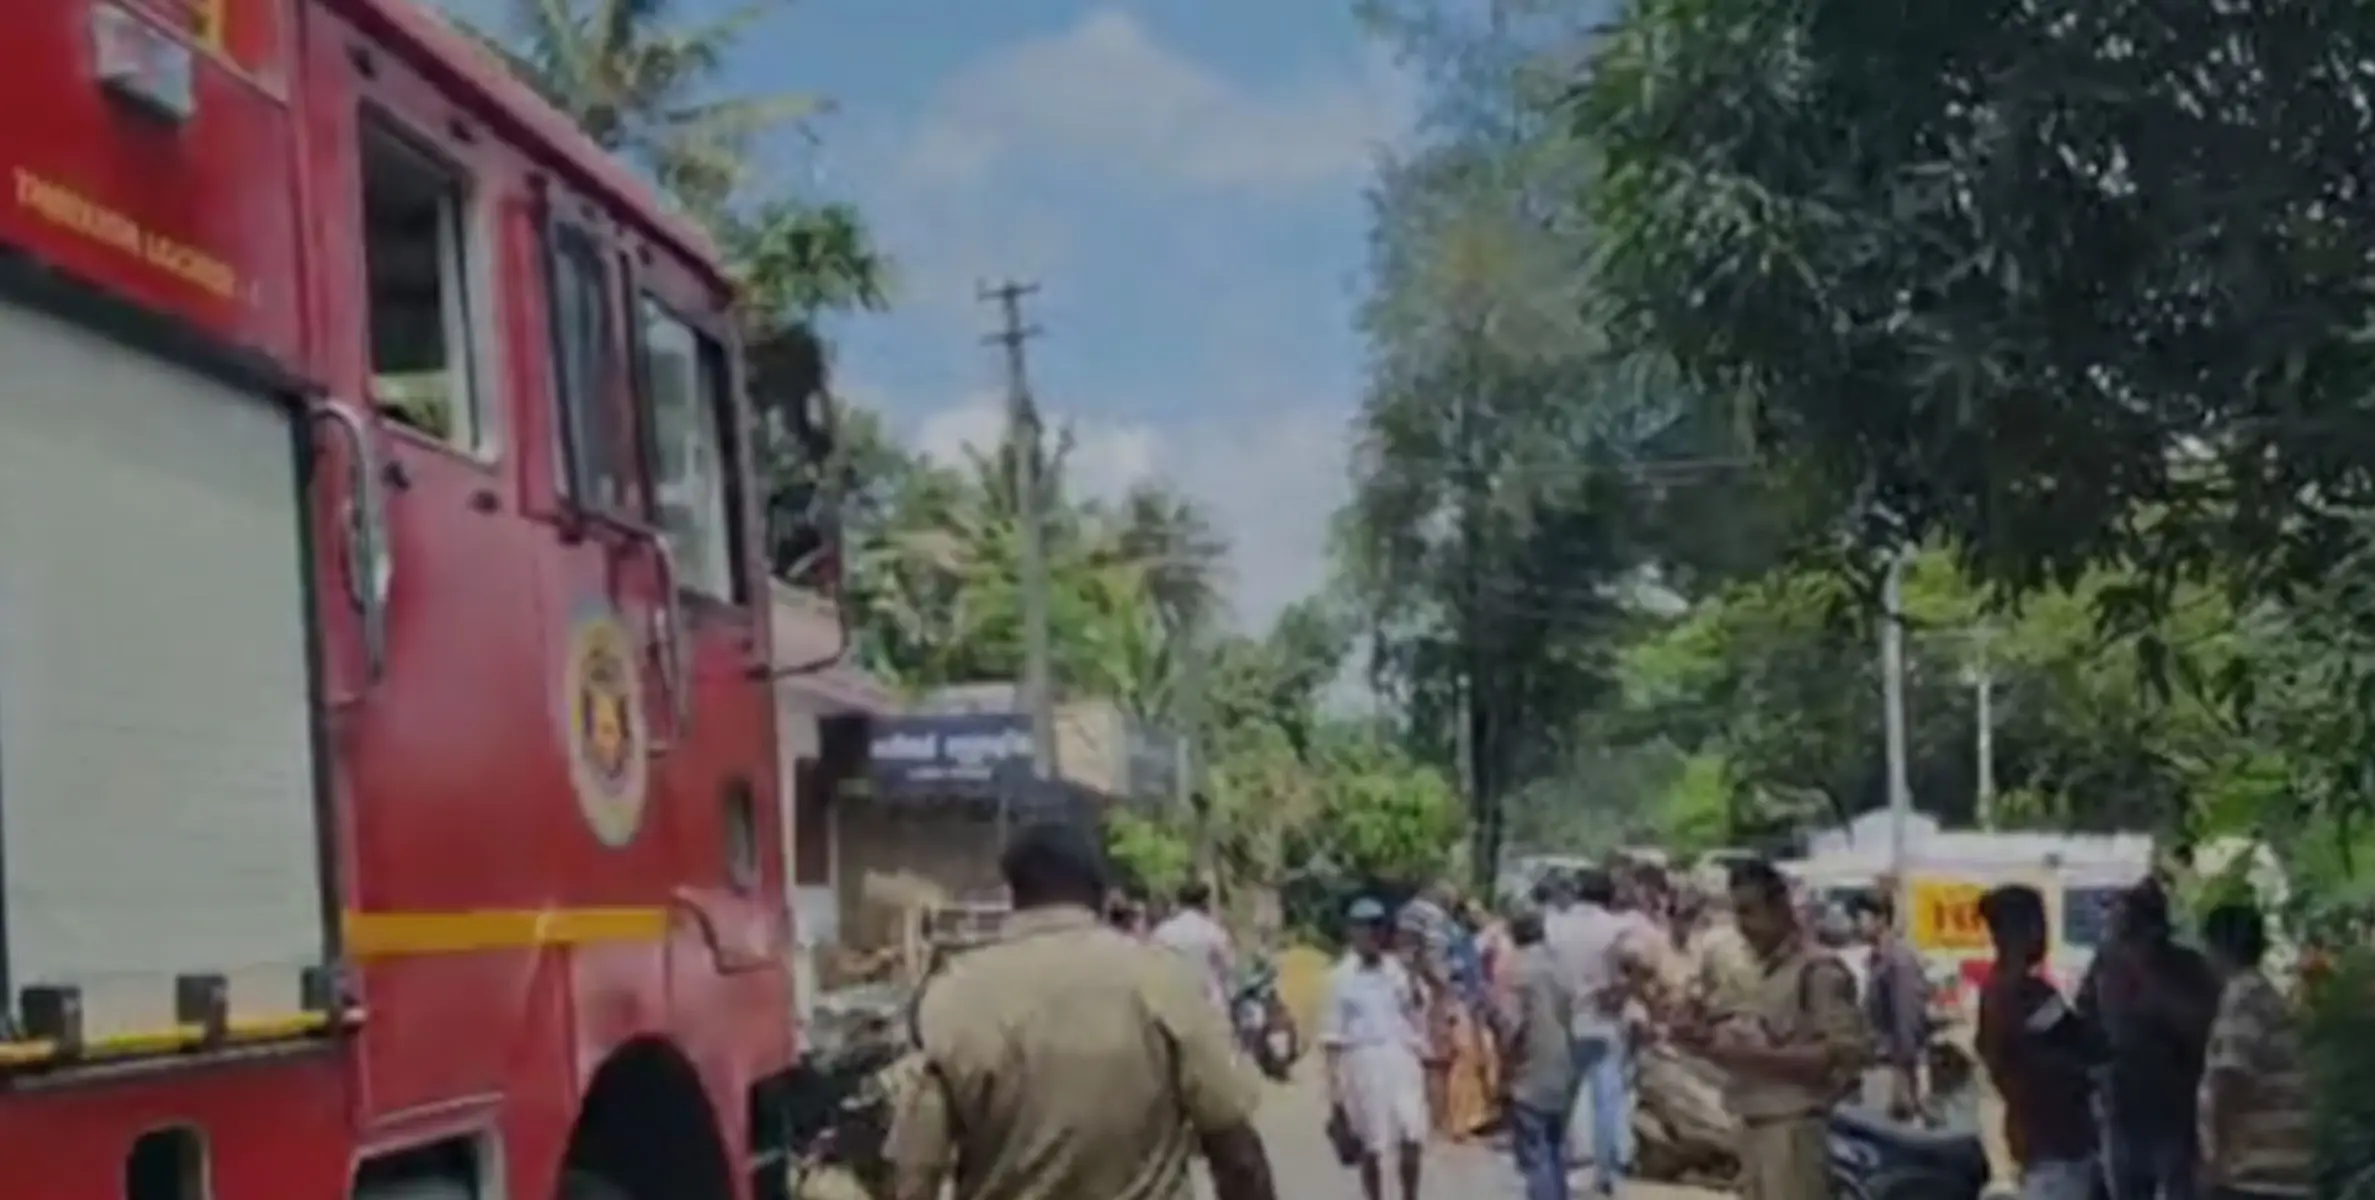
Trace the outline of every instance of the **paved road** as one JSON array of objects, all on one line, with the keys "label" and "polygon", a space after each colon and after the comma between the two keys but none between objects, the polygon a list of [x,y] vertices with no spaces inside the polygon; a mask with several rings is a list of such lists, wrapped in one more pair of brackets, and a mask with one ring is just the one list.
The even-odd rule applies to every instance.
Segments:
[{"label": "paved road", "polygon": [[[1337,1164],[1324,1136],[1324,1099],[1316,1083],[1300,1081],[1276,1089],[1264,1104],[1261,1123],[1277,1177],[1279,1195],[1288,1200],[1358,1200],[1357,1179]],[[1446,1200],[1519,1200],[1523,1192],[1504,1152],[1481,1146],[1438,1145],[1432,1149],[1423,1185],[1425,1197]],[[1633,1185],[1625,1189],[1624,1200],[1718,1200],[1722,1193],[1657,1185]]]}]

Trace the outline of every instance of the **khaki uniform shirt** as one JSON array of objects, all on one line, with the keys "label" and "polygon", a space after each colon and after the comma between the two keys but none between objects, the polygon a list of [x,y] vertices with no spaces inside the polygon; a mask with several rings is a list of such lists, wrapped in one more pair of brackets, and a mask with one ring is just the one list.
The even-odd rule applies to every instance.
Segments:
[{"label": "khaki uniform shirt", "polygon": [[1695,959],[1696,985],[1709,1008],[1719,1016],[1730,1016],[1748,1012],[1754,1006],[1762,971],[1753,951],[1735,926],[1726,919],[1707,925],[1691,939],[1691,952]]},{"label": "khaki uniform shirt", "polygon": [[916,1023],[931,1076],[898,1102],[887,1145],[895,1198],[938,1198],[942,1181],[953,1178],[955,1200],[1189,1200],[1189,1161],[1201,1137],[1251,1122],[1259,1086],[1241,1063],[1225,1018],[1176,955],[1112,931],[1087,909],[1025,911],[1010,919],[1005,938],[958,959],[922,997]]},{"label": "khaki uniform shirt", "polygon": [[1869,1037],[1850,973],[1834,956],[1797,943],[1763,964],[1750,1011],[1764,1041],[1777,1046],[1821,1045],[1831,1053],[1832,1079],[1826,1086],[1814,1087],[1757,1074],[1740,1074],[1730,1100],[1744,1122],[1755,1123],[1795,1119],[1824,1113],[1857,1082],[1868,1055]]}]

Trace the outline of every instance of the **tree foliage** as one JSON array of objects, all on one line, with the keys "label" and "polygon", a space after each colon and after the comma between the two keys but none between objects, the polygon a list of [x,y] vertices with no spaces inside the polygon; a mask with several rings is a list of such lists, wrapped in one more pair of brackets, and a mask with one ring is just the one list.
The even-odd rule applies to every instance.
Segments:
[{"label": "tree foliage", "polygon": [[2350,549],[2343,510],[2366,508],[2375,358],[2369,352],[2368,134],[2375,28],[2361,4],[2003,1],[1918,13],[1762,0],[1642,0],[1591,59],[1577,119],[1604,157],[1586,203],[1603,236],[1593,272],[1616,328],[1672,356],[1700,383],[1746,391],[1771,446],[1819,463],[1839,502],[1889,539],[1945,537],[1985,578],[2023,588],[2074,583],[2097,564],[2136,568],[2161,607],[2176,580],[2219,566],[2253,583],[2311,578]]},{"label": "tree foliage", "polygon": [[2252,825],[2345,847],[2375,800],[2363,749],[2375,727],[2375,584],[2366,527],[2375,436],[2368,158],[2375,66],[2375,11],[2362,4],[2026,0],[1908,11],[1762,0],[1637,0],[1569,71],[1569,130],[1594,148],[1591,179],[1572,198],[1592,236],[1585,309],[1623,353],[1663,356],[1699,394],[1728,397],[1752,416],[1761,458],[1789,472],[1865,566],[1908,543],[1941,546],[1987,594],[1986,618],[2006,626],[2007,730],[2029,820]]},{"label": "tree foliage", "polygon": [[701,221],[720,222],[751,186],[758,137],[817,115],[826,107],[819,97],[795,92],[719,97],[712,92],[726,57],[758,21],[783,5],[780,0],[745,0],[723,13],[691,21],[677,0],[510,0],[504,27],[490,30],[459,22],[518,77],[583,129],[599,146],[649,170],[664,191]]},{"label": "tree foliage", "polygon": [[1650,360],[1610,363],[1582,315],[1572,263],[1582,246],[1562,199],[1582,177],[1577,143],[1530,110],[1525,78],[1510,73],[1538,45],[1504,31],[1466,29],[1428,5],[1378,10],[1381,29],[1439,80],[1436,115],[1426,135],[1382,168],[1373,196],[1371,285],[1361,315],[1370,350],[1370,377],[1357,427],[1354,499],[1344,521],[1342,567],[1368,630],[1374,684],[1402,716],[1405,742],[1422,758],[1462,778],[1475,819],[1474,862],[1487,870],[1500,854],[1507,801],[1557,774],[1573,752],[1572,720],[1612,691],[1610,644],[1626,619],[1622,588],[1639,563],[1624,470],[1638,445],[1675,424],[1666,378]]}]

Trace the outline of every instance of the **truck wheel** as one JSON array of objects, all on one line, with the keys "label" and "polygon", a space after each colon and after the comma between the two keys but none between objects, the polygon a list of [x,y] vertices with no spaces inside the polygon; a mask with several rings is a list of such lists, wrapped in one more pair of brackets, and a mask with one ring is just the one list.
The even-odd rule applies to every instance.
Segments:
[{"label": "truck wheel", "polygon": [[631,1192],[601,1175],[579,1170],[571,1170],[564,1174],[557,1191],[556,1200],[639,1200]]}]

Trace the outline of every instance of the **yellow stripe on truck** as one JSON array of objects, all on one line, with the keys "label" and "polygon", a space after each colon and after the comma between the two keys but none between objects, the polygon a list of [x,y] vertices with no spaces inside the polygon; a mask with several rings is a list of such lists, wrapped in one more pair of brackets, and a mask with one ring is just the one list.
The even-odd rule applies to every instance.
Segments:
[{"label": "yellow stripe on truck", "polygon": [[[548,947],[661,941],[669,927],[669,910],[659,907],[582,907],[572,908],[368,912],[351,910],[343,914],[344,951],[350,958],[364,961]],[[202,1025],[177,1023],[153,1029],[114,1032],[92,1037],[73,1050],[46,1039],[0,1040],[0,1072],[66,1061],[101,1061],[163,1056],[207,1047],[210,1032]],[[365,1014],[358,1010],[336,1015],[314,1012],[231,1016],[221,1034],[224,1045],[256,1044],[298,1039],[361,1023]]]},{"label": "yellow stripe on truck", "polygon": [[572,908],[370,912],[349,910],[344,917],[343,948],[350,959],[369,960],[543,947],[660,941],[669,927],[669,911],[660,907],[578,907]]}]

